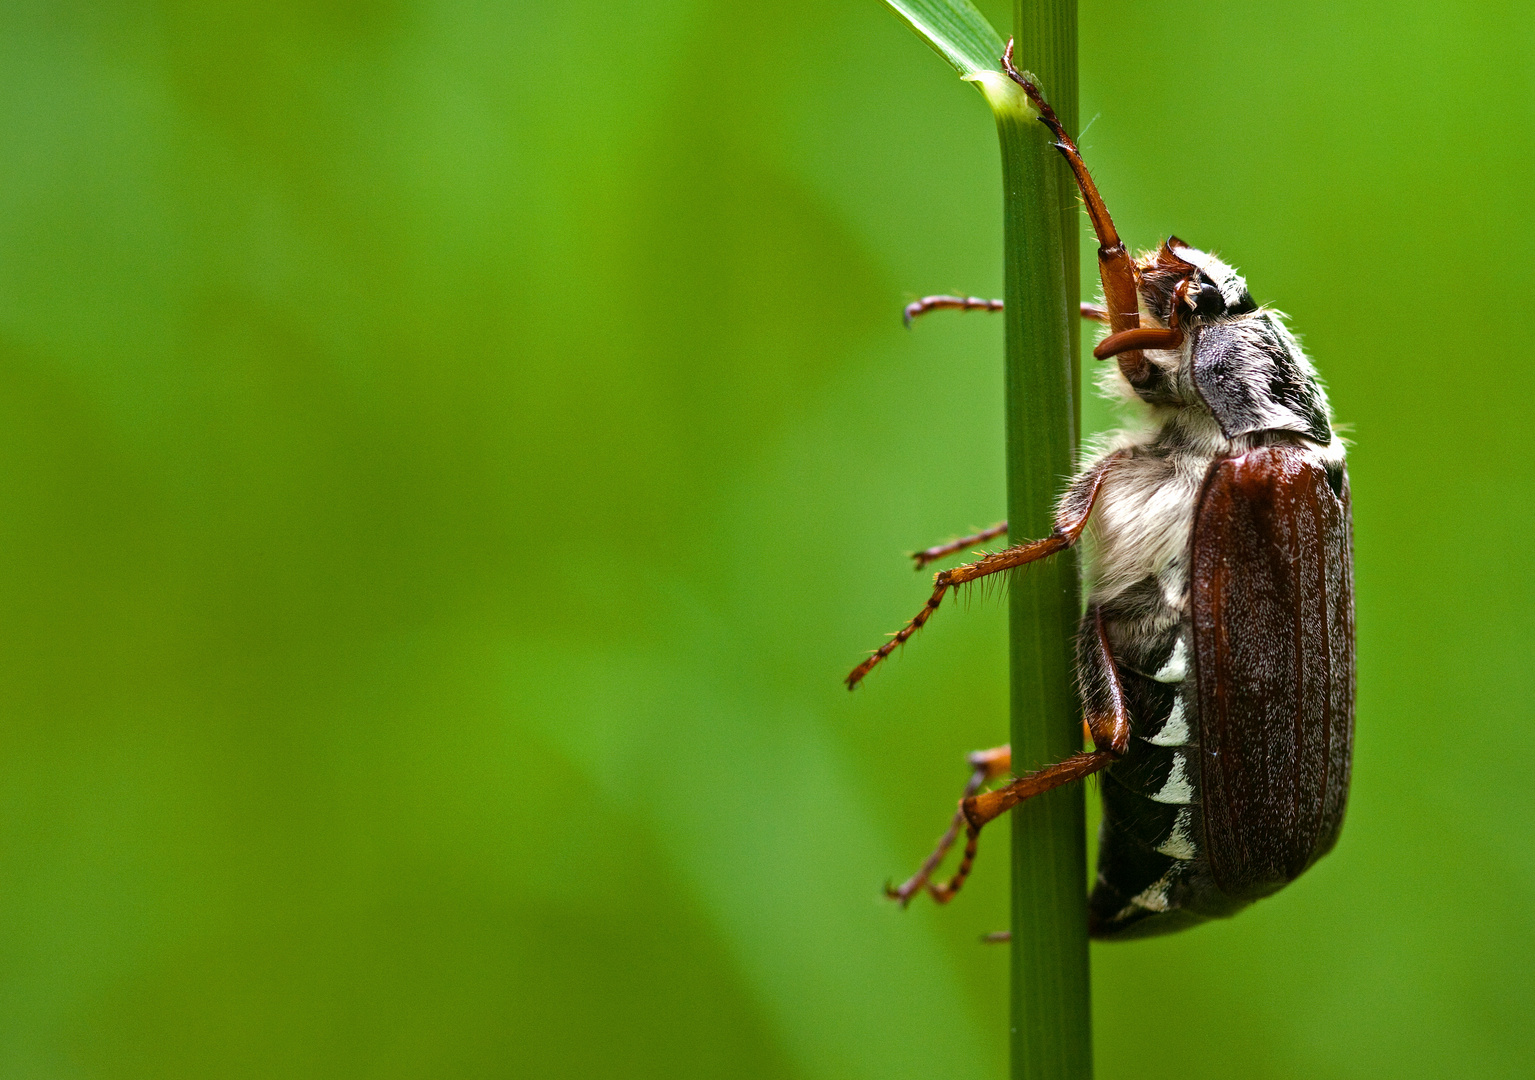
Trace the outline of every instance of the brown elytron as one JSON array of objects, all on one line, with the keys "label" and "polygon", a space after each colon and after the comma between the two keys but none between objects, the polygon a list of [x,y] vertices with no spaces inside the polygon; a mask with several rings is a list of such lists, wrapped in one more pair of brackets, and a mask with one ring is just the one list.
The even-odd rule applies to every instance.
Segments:
[{"label": "brown elytron", "polygon": [[1206,835],[1213,878],[1227,896],[1257,899],[1290,882],[1332,847],[1341,826],[1349,782],[1352,742],[1354,649],[1350,510],[1346,477],[1335,495],[1325,473],[1294,447],[1268,446],[1217,463],[1205,480],[1193,533],[1191,605],[1202,741],[1200,758]]}]

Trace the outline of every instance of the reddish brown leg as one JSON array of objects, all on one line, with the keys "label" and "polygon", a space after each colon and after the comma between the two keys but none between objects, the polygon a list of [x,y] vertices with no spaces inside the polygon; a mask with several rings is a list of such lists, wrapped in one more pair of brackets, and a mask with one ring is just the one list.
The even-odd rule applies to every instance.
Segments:
[{"label": "reddish brown leg", "polygon": [[1101,360],[1124,354],[1130,350],[1153,349],[1177,349],[1182,343],[1184,335],[1182,329],[1172,328],[1142,327],[1108,335],[1094,348],[1093,357]]},{"label": "reddish brown leg", "polygon": [[[956,809],[952,821],[932,852],[922,864],[916,873],[898,887],[886,886],[887,896],[900,902],[903,907],[908,905],[912,897],[924,887],[966,825],[963,809]],[[1010,747],[1005,745],[993,749],[974,752],[967,757],[973,774],[965,787],[961,802],[979,792],[985,784],[1007,773],[1010,769]]]},{"label": "reddish brown leg", "polygon": [[1007,533],[1009,525],[1004,521],[978,533],[963,537],[950,542],[912,553],[918,571],[930,563],[962,550],[970,548]]},{"label": "reddish brown leg", "polygon": [[1079,630],[1077,666],[1079,681],[1083,687],[1085,722],[1088,736],[1097,750],[1109,750],[1121,756],[1128,750],[1131,732],[1127,705],[1100,608],[1095,605],[1089,610],[1092,634]]},{"label": "reddish brown leg", "polygon": [[903,323],[909,327],[914,319],[931,311],[938,310],[958,310],[965,311],[982,310],[990,312],[1000,311],[1003,306],[1003,300],[947,295],[935,295],[922,298],[907,305],[903,313]]},{"label": "reddish brown leg", "polygon": [[[1002,58],[1004,70],[1025,92],[1040,113],[1040,120],[1048,126],[1056,139],[1056,146],[1072,170],[1099,243],[1099,266],[1112,333],[1119,334],[1139,327],[1137,276],[1133,260],[1119,238],[1111,217],[1076,146],[1031,78],[1019,72],[1013,63],[1013,44],[1010,40]],[[1152,376],[1152,367],[1136,345],[1118,354],[1120,368],[1132,385],[1142,385]]]},{"label": "reddish brown leg", "polygon": [[[1193,279],[1187,276],[1178,285],[1175,291],[1168,328],[1143,327],[1110,334],[1095,347],[1093,354],[1095,358],[1101,360],[1133,350],[1146,349],[1176,349],[1183,343],[1184,333],[1181,324],[1187,293]],[[1190,274],[1195,272],[1196,268],[1173,255],[1170,248],[1164,243],[1164,255],[1187,267]]]},{"label": "reddish brown leg", "polygon": [[875,667],[906,641],[927,622],[938,608],[948,589],[991,574],[1025,565],[1057,553],[1072,544],[1080,533],[1079,529],[1072,533],[1058,531],[1046,538],[989,555],[980,560],[940,572],[936,575],[934,591],[921,611],[905,626],[849,673],[845,680],[850,691]]},{"label": "reddish brown leg", "polygon": [[[915,318],[935,310],[958,310],[965,311],[980,310],[995,312],[1003,309],[1004,300],[946,295],[935,295],[922,298],[907,305],[903,313],[903,323],[909,327]],[[1080,306],[1081,317],[1104,323],[1108,322],[1107,310],[1095,304],[1083,302]]]},{"label": "reddish brown leg", "polygon": [[1024,800],[1095,773],[1119,756],[1111,750],[1075,754],[1066,760],[1033,772],[996,791],[969,797],[961,802],[961,812],[967,820],[966,844],[960,863],[953,878],[946,884],[929,884],[929,892],[938,903],[948,903],[960,890],[971,872],[977,850],[979,833],[985,824]]},{"label": "reddish brown leg", "polygon": [[939,572],[935,578],[935,588],[923,609],[905,626],[846,677],[845,681],[850,691],[874,668],[922,627],[937,609],[949,589],[1001,571],[1013,569],[1055,554],[1076,542],[1087,523],[1096,496],[1108,468],[1118,455],[1112,455],[1102,460],[1093,471],[1075,482],[1076,490],[1069,494],[1067,508],[1057,519],[1055,529],[1049,537],[996,552],[977,561]]},{"label": "reddish brown leg", "polygon": [[1086,721],[1096,750],[1074,755],[1061,762],[1041,768],[995,791],[974,794],[962,800],[960,808],[966,822],[966,844],[961,862],[953,878],[947,884],[927,886],[937,903],[947,903],[961,889],[973,865],[981,828],[1024,800],[1097,772],[1125,753],[1128,746],[1130,730],[1128,711],[1100,612],[1095,609],[1091,614],[1093,634],[1079,636],[1079,666],[1086,689],[1085,700]]}]

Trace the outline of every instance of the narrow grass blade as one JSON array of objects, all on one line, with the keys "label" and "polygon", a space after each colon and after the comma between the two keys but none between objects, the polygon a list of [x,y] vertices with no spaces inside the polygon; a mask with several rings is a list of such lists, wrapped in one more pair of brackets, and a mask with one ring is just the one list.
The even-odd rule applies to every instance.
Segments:
[{"label": "narrow grass blade", "polygon": [[1004,43],[1000,35],[968,0],[887,0],[888,4],[910,27],[964,76],[973,76],[980,72],[999,70]]}]

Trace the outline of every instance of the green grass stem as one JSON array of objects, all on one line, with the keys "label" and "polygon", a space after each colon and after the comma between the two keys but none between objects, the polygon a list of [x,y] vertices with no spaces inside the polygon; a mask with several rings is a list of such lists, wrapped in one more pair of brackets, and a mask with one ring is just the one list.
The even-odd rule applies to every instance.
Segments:
[{"label": "green grass stem", "polygon": [[[1074,184],[1045,127],[1028,114],[998,111],[1004,188],[1006,363],[1006,440],[1009,517],[1013,541],[1047,536],[1052,526],[1054,502],[1075,463],[1078,426],[1079,205]],[[1025,803],[1013,811],[1012,1074],[1015,1080],[1081,1080],[1092,1075],[1089,963],[1086,917],[1085,806],[1083,784],[1072,784]],[[1073,638],[1080,611],[1077,555],[1071,551],[1017,573],[1010,592],[1011,731],[1014,769],[1019,774],[1065,758],[1081,749],[1080,709],[1074,686]],[[1015,61],[1035,76],[1069,132],[1077,129],[1076,0],[1020,0],[1015,6]]]},{"label": "green grass stem", "polygon": [[[1013,541],[1043,537],[1051,531],[1055,498],[1074,468],[1079,426],[1079,208],[1071,175],[1022,93],[999,72],[1001,39],[968,0],[888,0],[907,23],[986,95],[997,121],[1004,183],[1007,503]],[[1085,805],[1082,785],[1076,783],[1027,802],[1012,813],[1013,854],[1011,1047],[1013,1080],[1084,1080],[1092,1074],[1089,962],[1085,899]],[[1059,761],[1081,749],[1078,701],[1074,686],[1073,638],[1080,610],[1077,557],[1073,551],[1016,573],[1010,593],[1011,742],[1017,774]],[[1015,0],[1015,62],[1033,73],[1069,132],[1078,130],[1076,0]]]}]

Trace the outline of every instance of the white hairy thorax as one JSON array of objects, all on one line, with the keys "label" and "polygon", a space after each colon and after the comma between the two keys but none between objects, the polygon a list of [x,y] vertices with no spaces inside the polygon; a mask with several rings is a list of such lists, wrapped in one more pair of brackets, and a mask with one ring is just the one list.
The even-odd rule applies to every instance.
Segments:
[{"label": "white hairy thorax", "polygon": [[[1098,442],[1083,471],[1088,471],[1112,453],[1127,451],[1105,474],[1087,530],[1086,580],[1092,602],[1110,601],[1151,576],[1158,580],[1168,615],[1187,615],[1189,544],[1195,509],[1203,481],[1215,460],[1238,455],[1276,436],[1271,433],[1226,438],[1214,416],[1199,401],[1191,383],[1182,378],[1194,403],[1181,406],[1150,405],[1138,397],[1114,365],[1107,365],[1101,385],[1106,395],[1125,402],[1138,416],[1139,424],[1109,433]],[[1146,352],[1153,363],[1169,372],[1187,372],[1189,346],[1176,350]],[[1342,462],[1346,451],[1342,440],[1335,436],[1325,448],[1302,435],[1287,433],[1280,438],[1318,447],[1324,460]]]}]

